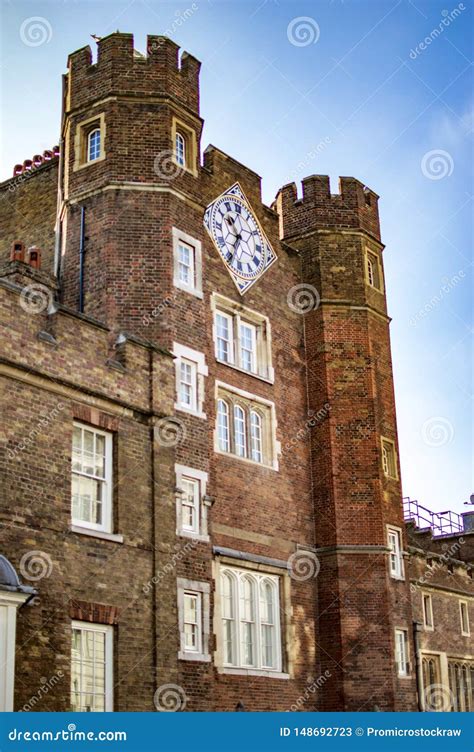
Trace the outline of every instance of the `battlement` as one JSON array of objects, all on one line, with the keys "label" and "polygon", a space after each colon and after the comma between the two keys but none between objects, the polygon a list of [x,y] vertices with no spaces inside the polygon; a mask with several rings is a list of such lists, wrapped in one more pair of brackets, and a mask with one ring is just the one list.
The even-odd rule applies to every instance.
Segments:
[{"label": "battlement", "polygon": [[93,63],[91,47],[86,46],[69,55],[67,80],[68,84],[67,110],[71,111],[86,106],[99,98],[112,95],[145,96],[172,96],[186,107],[199,115],[199,83],[200,61],[184,51],[179,59],[179,47],[170,39],[163,36],[147,35],[147,55],[139,54],[134,48],[134,39],[132,34],[116,32],[99,40],[97,62]]},{"label": "battlement", "polygon": [[319,229],[351,229],[364,230],[380,240],[380,230],[378,208],[378,195],[354,177],[340,177],[339,182],[339,194],[331,194],[329,176],[321,175],[312,175],[302,180],[303,196],[299,200],[296,183],[291,183],[283,186],[278,193],[273,206],[278,212],[280,219],[280,236],[286,239]]}]

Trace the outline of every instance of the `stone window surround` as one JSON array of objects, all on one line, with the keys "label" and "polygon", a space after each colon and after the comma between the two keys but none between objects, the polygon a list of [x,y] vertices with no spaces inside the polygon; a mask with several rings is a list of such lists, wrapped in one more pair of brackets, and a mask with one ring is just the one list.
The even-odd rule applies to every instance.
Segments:
[{"label": "stone window surround", "polygon": [[[206,582],[196,581],[178,577],[177,582],[178,617],[180,640],[180,649],[178,655],[179,660],[206,662],[211,662],[211,657],[209,650],[210,626],[210,594],[211,588],[210,583]],[[200,595],[201,605],[201,652],[198,653],[184,650],[184,592],[196,593]]]},{"label": "stone window surround", "polygon": [[[206,494],[208,478],[208,473],[194,468],[176,463],[175,465],[176,481],[176,511],[177,527],[176,532],[178,536],[186,537],[205,542],[210,540],[208,532],[208,515],[211,503]],[[199,514],[199,532],[195,532],[182,529],[182,523],[181,490],[180,485],[182,477],[186,477],[199,482],[200,493]]]},{"label": "stone window surround", "polygon": [[[461,636],[470,636],[471,634],[469,616],[469,603],[467,600],[459,599],[459,609],[461,632]],[[463,610],[463,606],[465,607],[465,611],[467,624],[467,631],[464,630],[463,625],[464,627]]]},{"label": "stone window surround", "polygon": [[[384,283],[383,270],[381,260],[381,250],[370,244],[366,244],[364,252],[364,271],[366,284],[372,289],[384,295]],[[369,258],[376,266],[376,271],[379,282],[378,286],[370,283],[368,271],[368,262]]]},{"label": "stone window surround", "polygon": [[[383,473],[385,478],[392,480],[398,480],[397,454],[396,450],[395,441],[386,437],[387,436],[381,436],[380,440],[381,442],[382,463],[382,467]],[[393,462],[394,474],[387,473],[383,466],[383,453],[384,449],[388,448]]]},{"label": "stone window surround", "polygon": [[[74,155],[73,172],[101,162],[106,159],[105,142],[106,130],[105,113],[103,112],[77,123],[74,139]],[[100,156],[96,159],[92,161],[87,161],[87,152],[88,136],[90,132],[96,128],[100,130]]]},{"label": "stone window surround", "polygon": [[[189,126],[182,120],[173,115],[172,120],[171,136],[173,161],[182,170],[196,177],[198,176],[197,163],[197,140],[195,130]],[[179,165],[176,159],[175,148],[177,131],[181,134],[185,141],[185,166]]]},{"label": "stone window surround", "polygon": [[[235,559],[229,556],[218,556],[213,561],[213,578],[215,583],[214,604],[214,620],[216,640],[216,646],[214,654],[214,664],[219,674],[251,676],[259,676],[287,680],[291,678],[295,653],[293,628],[289,618],[281,618],[281,614],[288,615],[292,613],[291,596],[291,580],[285,561],[285,567],[280,567],[264,564],[241,558]],[[256,571],[270,575],[277,575],[280,579],[280,638],[282,671],[277,671],[270,669],[246,668],[224,666],[221,621],[221,596],[220,581],[221,567],[227,568],[248,569],[249,573]]]},{"label": "stone window surround", "polygon": [[[202,280],[202,243],[198,240],[180,229],[173,227],[172,232],[173,258],[173,283],[175,287],[181,290],[193,295],[198,298],[203,299]],[[193,287],[184,284],[179,278],[179,265],[178,246],[180,242],[194,249],[194,272],[195,282]]]},{"label": "stone window surround", "polygon": [[[225,451],[219,448],[217,414],[214,431],[214,452],[239,461],[251,463],[253,466],[269,468],[278,471],[279,467],[278,456],[281,452],[281,444],[276,438],[277,424],[275,406],[273,402],[220,381],[216,380],[215,385],[215,401],[222,399],[228,403],[233,412],[233,404],[239,402],[239,397],[247,406],[255,405],[256,411],[261,405],[267,414],[262,416],[263,458],[264,462],[258,462],[248,457],[242,457],[230,451]],[[232,444],[232,416],[229,411],[229,431]],[[258,412],[263,413],[263,409]]]},{"label": "stone window surround", "polygon": [[[174,406],[177,411],[203,419],[207,419],[206,413],[203,411],[205,395],[205,384],[204,380],[208,375],[208,368],[205,361],[205,354],[174,341],[172,351],[175,356],[176,388],[176,401]],[[180,366],[182,358],[196,365],[196,409],[189,409],[179,403]]]},{"label": "stone window surround", "polygon": [[[391,578],[396,580],[405,581],[405,567],[404,563],[403,540],[402,529],[394,525],[388,524],[386,525],[388,543],[389,544],[389,534],[392,532],[397,534],[398,538],[398,544],[399,548],[398,552],[399,556],[399,561],[400,573],[399,575],[392,573],[389,557],[389,569]],[[391,548],[388,544],[389,549]],[[390,551],[389,556],[390,558]]]},{"label": "stone window surround", "polygon": [[[235,362],[222,361],[215,356],[218,362],[252,376],[274,384],[275,373],[272,364],[272,346],[271,327],[269,318],[237,302],[214,291],[211,296],[211,310],[213,314],[213,334],[214,350],[217,355],[217,335],[215,319],[216,312],[221,312],[232,317],[234,324],[234,330],[237,324],[237,329],[233,333],[234,350],[240,347],[239,322],[241,317],[244,322],[255,326],[257,334],[257,356],[258,372],[252,373],[242,368]],[[236,360],[234,353],[234,361]]]},{"label": "stone window surround", "polygon": [[[435,628],[434,622],[433,611],[433,605],[431,592],[430,594],[421,590],[422,604],[423,626],[425,631],[433,632]],[[428,606],[428,611],[427,613],[426,606]]]}]

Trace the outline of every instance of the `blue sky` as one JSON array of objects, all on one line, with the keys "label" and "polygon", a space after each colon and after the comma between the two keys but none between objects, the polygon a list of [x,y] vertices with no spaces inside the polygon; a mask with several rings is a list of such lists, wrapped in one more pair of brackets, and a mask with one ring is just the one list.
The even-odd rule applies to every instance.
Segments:
[{"label": "blue sky", "polygon": [[[170,33],[177,43],[203,61],[201,114],[206,121],[202,146],[213,143],[262,175],[265,202],[270,203],[280,185],[313,173],[330,175],[332,192],[337,192],[338,175],[355,176],[379,193],[389,311],[393,319],[391,328],[404,494],[435,510],[467,511],[463,504],[473,491],[472,388],[472,151],[474,102],[472,80],[472,2],[447,0],[320,0],[311,2],[268,0],[158,2],[150,0],[28,2],[1,0],[1,180],[10,176],[13,165],[57,143],[60,113],[60,75],[64,72],[68,53],[89,43],[91,33],[103,36],[116,30],[135,33],[135,46],[144,51],[146,33]],[[39,17],[39,29],[32,26],[31,17]]]}]

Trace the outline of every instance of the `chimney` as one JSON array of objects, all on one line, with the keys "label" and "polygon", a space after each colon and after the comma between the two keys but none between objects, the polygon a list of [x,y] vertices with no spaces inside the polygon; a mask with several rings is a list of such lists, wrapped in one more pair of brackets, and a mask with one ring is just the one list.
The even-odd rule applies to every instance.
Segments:
[{"label": "chimney", "polygon": [[24,256],[25,248],[23,243],[19,241],[15,241],[12,245],[10,256],[10,261],[17,261],[24,262]]},{"label": "chimney", "polygon": [[40,269],[41,265],[41,250],[35,246],[31,246],[27,252],[27,261],[31,267],[36,269]]}]

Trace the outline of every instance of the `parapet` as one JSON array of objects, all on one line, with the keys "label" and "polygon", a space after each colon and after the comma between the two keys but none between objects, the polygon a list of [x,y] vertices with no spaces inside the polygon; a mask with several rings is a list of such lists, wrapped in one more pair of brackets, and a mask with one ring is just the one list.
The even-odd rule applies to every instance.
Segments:
[{"label": "parapet", "polygon": [[183,51],[179,62],[179,47],[168,37],[151,35],[147,36],[147,55],[139,54],[134,48],[133,34],[116,32],[99,40],[97,63],[93,64],[91,48],[87,46],[69,55],[68,62],[68,109],[73,110],[86,106],[99,98],[112,95],[147,96],[171,96],[195,113],[199,115],[199,81],[200,61]]},{"label": "parapet", "polygon": [[23,164],[16,164],[13,170],[13,178],[36,169],[42,165],[58,158],[60,151],[59,146],[55,146],[50,150],[45,150],[42,155],[40,154],[34,155],[32,159],[28,159],[23,162]]},{"label": "parapet", "polygon": [[280,236],[287,240],[317,229],[350,229],[363,230],[380,240],[380,230],[378,208],[378,195],[353,177],[340,177],[339,182],[339,194],[331,194],[329,177],[324,175],[312,175],[302,180],[303,197],[298,199],[296,183],[284,185],[277,194],[273,207],[278,212],[280,220]]}]

